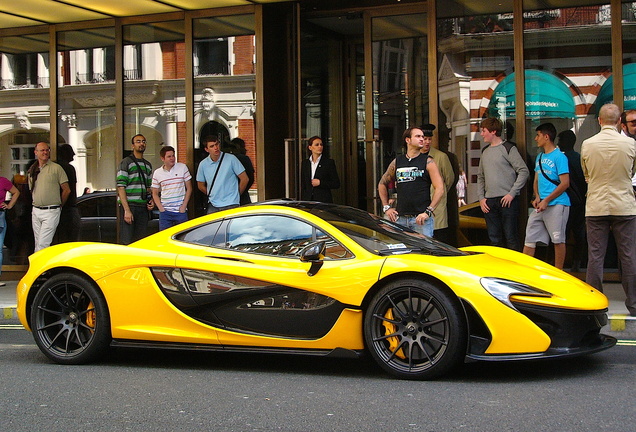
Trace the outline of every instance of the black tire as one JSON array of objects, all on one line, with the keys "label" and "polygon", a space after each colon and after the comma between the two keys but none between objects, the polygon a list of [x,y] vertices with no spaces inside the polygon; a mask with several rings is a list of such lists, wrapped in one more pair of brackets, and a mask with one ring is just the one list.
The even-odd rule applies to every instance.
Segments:
[{"label": "black tire", "polygon": [[462,361],[466,353],[467,341],[467,327],[465,317],[458,300],[439,288],[425,281],[414,279],[403,279],[388,284],[376,294],[369,305],[364,318],[364,334],[366,346],[374,360],[385,370],[392,375],[402,379],[432,379],[445,373]]},{"label": "black tire", "polygon": [[36,344],[47,357],[60,364],[83,364],[97,359],[105,354],[109,347],[111,340],[110,321],[106,301],[94,282],[85,277],[73,274],[59,274],[46,281],[35,296],[31,311],[31,327]]}]

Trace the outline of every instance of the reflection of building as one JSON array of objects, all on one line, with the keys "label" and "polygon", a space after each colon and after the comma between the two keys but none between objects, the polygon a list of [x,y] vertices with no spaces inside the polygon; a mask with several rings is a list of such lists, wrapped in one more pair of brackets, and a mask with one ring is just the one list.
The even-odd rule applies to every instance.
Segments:
[{"label": "reflection of building", "polygon": [[[520,125],[517,119],[519,97],[517,93],[513,46],[513,14],[498,14],[440,19],[439,48],[441,66],[439,70],[440,105],[457,143],[466,145],[465,165],[469,180],[469,201],[476,200],[475,187],[477,167],[482,146],[478,125],[481,119],[488,116],[496,116],[504,121],[510,140],[525,144],[529,163],[534,160],[536,149],[533,144],[534,128],[540,123],[548,121],[554,123],[558,130],[572,129],[577,135],[579,143],[597,131],[596,115],[598,107],[614,99],[612,81],[611,28],[612,23],[609,5],[576,7],[526,12],[524,16],[524,67],[525,107],[521,107],[526,136],[515,134],[514,129]],[[623,68],[625,108],[636,107],[636,102],[630,102],[634,88],[631,62]],[[627,20],[633,22],[635,8],[633,3],[624,3],[623,13]]]},{"label": "reflection of building", "polygon": [[636,102],[634,83],[636,3],[617,0],[590,6],[588,1],[554,0],[546,10],[527,0],[480,2],[461,0],[400,1],[390,0],[306,0],[273,2],[269,0],[200,0],[196,11],[174,5],[179,3],[127,0],[115,14],[106,0],[95,0],[82,7],[32,0],[31,4],[56,10],[51,22],[41,22],[36,11],[25,11],[14,2],[4,5],[0,20],[0,172],[6,176],[25,170],[32,156],[29,149],[39,140],[71,144],[77,153],[78,190],[113,188],[115,166],[129,148],[131,135],[141,131],[148,138],[147,158],[159,166],[158,147],[169,144],[177,148],[178,158],[193,170],[203,155],[197,147],[203,135],[218,134],[225,141],[240,135],[258,172],[254,192],[261,199],[296,195],[300,162],[308,136],[321,135],[342,178],[347,179],[333,197],[337,202],[377,211],[377,178],[396,153],[402,152],[401,134],[405,127],[430,122],[438,125],[436,140],[455,153],[469,177],[469,199],[474,199],[474,176],[483,145],[476,126],[483,116],[497,114],[506,120],[506,131],[530,159],[536,154],[532,131],[539,122],[552,120],[559,130],[573,128],[580,142],[597,131],[595,114],[598,103],[616,99],[626,106]]}]

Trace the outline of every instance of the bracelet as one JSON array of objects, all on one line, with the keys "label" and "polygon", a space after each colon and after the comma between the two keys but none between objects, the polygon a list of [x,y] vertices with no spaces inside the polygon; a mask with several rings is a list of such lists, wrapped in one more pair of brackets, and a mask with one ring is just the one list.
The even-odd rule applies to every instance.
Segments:
[{"label": "bracelet", "polygon": [[432,208],[428,206],[424,212],[430,219],[431,216],[432,218],[434,213]]}]

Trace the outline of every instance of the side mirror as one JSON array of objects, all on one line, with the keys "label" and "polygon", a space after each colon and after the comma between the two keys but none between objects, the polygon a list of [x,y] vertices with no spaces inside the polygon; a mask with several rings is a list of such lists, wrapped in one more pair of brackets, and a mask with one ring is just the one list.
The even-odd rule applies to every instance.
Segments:
[{"label": "side mirror", "polygon": [[303,262],[310,262],[311,266],[308,272],[307,271],[308,276],[314,276],[319,270],[323,266],[324,253],[326,248],[326,244],[324,240],[311,243],[301,250],[300,255],[300,260]]}]

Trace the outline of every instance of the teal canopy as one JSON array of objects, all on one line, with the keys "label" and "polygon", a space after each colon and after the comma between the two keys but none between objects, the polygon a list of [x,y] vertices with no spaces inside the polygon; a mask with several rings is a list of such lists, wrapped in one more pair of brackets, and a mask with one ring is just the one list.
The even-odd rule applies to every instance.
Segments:
[{"label": "teal canopy", "polygon": [[[555,76],[540,70],[529,69],[525,71],[526,107],[525,114],[526,118],[575,118],[575,105],[573,96],[568,86]],[[495,117],[514,118],[516,104],[515,81],[515,73],[512,73],[502,80],[496,88],[488,106],[489,115]]]},{"label": "teal canopy", "polygon": [[[623,66],[624,98],[624,110],[636,109],[636,63],[631,63]],[[595,104],[598,108],[607,103],[613,102],[613,78],[611,75],[603,85],[597,97]]]}]

